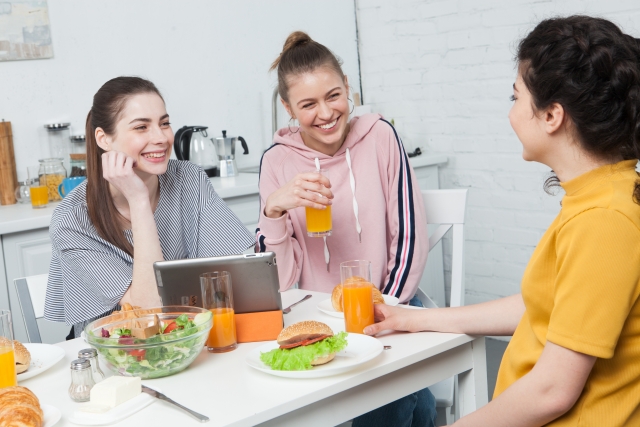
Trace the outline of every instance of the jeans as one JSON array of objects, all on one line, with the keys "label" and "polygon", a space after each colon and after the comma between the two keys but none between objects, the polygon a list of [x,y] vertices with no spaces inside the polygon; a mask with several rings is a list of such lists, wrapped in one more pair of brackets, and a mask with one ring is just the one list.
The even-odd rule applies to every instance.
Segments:
[{"label": "jeans", "polygon": [[[423,389],[355,418],[352,423],[352,427],[435,427],[437,415],[435,398],[428,388]],[[418,306],[422,307],[423,305],[418,298],[414,296],[409,302],[409,305]]]}]

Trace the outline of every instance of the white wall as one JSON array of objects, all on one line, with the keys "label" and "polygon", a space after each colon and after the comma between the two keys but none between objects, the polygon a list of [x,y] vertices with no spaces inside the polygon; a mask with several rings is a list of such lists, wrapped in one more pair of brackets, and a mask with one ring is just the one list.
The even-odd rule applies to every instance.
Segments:
[{"label": "white wall", "polygon": [[522,161],[520,143],[510,127],[507,117],[515,74],[513,58],[518,41],[542,19],[556,15],[581,14],[597,15],[613,20],[629,33],[640,38],[640,0],[577,0],[555,1],[527,0],[455,0],[433,1],[397,0],[357,0],[357,11],[364,101],[388,118],[393,118],[407,148],[423,147],[427,152],[447,154],[451,160],[440,174],[441,188],[470,188],[467,214],[466,271],[467,303],[479,302],[519,292],[520,279],[530,255],[542,234],[558,212],[561,195],[552,198],[542,191],[542,184],[548,173],[547,167]]},{"label": "white wall", "polygon": [[325,0],[320,8],[314,3],[291,0],[244,0],[240,1],[218,0],[137,0],[48,0],[54,55],[53,59],[0,62],[0,118],[12,122],[18,178],[26,179],[26,167],[47,156],[47,136],[43,124],[54,122],[71,122],[74,133],[84,133],[84,124],[94,94],[105,81],[120,75],[140,75],[153,81],[163,93],[174,131],[186,124],[210,126],[210,136],[218,136],[224,128],[232,135],[245,137],[250,147],[249,156],[238,156],[239,167],[257,165],[262,151],[271,144],[271,95],[276,82],[275,73],[267,73],[270,65],[280,52],[286,36],[293,30],[302,30],[331,49],[344,60],[344,71],[359,88],[354,9],[353,1]]}]

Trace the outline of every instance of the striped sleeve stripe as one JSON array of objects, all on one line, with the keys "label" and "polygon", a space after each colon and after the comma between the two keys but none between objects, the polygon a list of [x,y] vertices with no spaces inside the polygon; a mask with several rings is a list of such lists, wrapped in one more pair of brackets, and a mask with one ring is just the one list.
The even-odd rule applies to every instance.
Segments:
[{"label": "striped sleeve stripe", "polygon": [[391,124],[382,118],[381,120],[392,126],[400,154],[399,174],[398,185],[398,212],[399,226],[395,262],[390,274],[389,280],[384,289],[384,293],[390,295],[395,296],[399,298],[405,285],[411,269],[415,247],[415,224],[413,190],[413,183],[411,178],[409,162],[402,143],[395,130]]}]

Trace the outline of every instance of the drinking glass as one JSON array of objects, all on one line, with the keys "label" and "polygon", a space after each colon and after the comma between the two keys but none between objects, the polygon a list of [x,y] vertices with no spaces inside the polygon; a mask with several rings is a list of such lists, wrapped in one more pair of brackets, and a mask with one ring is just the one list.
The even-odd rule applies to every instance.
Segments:
[{"label": "drinking glass", "polygon": [[[307,207],[305,207],[307,233],[309,237],[320,237],[331,236],[332,228],[331,206],[327,205],[325,209],[318,209]],[[325,169],[307,171],[310,173],[319,173],[329,179],[329,170]]]},{"label": "drinking glass", "polygon": [[17,377],[15,367],[15,362],[13,342],[13,337],[11,317],[10,311],[6,310],[0,310],[0,388],[15,386],[17,385]]},{"label": "drinking glass", "polygon": [[353,260],[340,263],[340,271],[343,294],[343,304],[345,323],[345,328],[347,332],[363,334],[364,328],[374,323],[373,294],[373,284],[371,281],[371,262],[363,260]]},{"label": "drinking glass", "polygon": [[237,348],[237,342],[233,303],[233,297],[231,279],[229,272],[225,271],[214,271],[200,275],[200,279],[203,304],[203,308],[210,310],[213,315],[213,325],[206,344],[208,352],[217,353],[221,353],[231,351]]},{"label": "drinking glass", "polygon": [[30,193],[31,204],[34,209],[38,209],[47,207],[49,199],[48,189],[45,182],[41,182],[39,174],[39,166],[28,166],[28,176],[30,183],[29,189]]}]

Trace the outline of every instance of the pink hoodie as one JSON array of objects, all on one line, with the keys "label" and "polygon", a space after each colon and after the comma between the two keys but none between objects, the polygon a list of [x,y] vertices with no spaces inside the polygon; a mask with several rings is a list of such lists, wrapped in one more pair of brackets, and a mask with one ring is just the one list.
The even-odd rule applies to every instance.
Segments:
[{"label": "pink hoodie", "polygon": [[[274,251],[276,255],[281,290],[286,290],[297,282],[300,288],[330,293],[340,281],[340,263],[349,260],[369,260],[372,264],[372,280],[384,293],[398,297],[401,302],[407,302],[415,293],[426,263],[428,252],[428,238],[423,201],[416,179],[403,146],[393,127],[378,114],[368,114],[352,119],[346,140],[334,156],[329,156],[308,148],[303,142],[299,133],[291,134],[286,127],[276,132],[274,144],[262,156],[259,184],[261,205],[257,242],[259,251]],[[307,237],[305,209],[297,208],[276,219],[264,216],[264,207],[267,197],[302,172],[316,169],[315,158],[319,160],[322,169],[329,169],[334,198],[332,208],[332,235],[326,239],[330,260],[327,264],[323,238]],[[355,180],[355,193],[350,184],[350,177]]]}]

